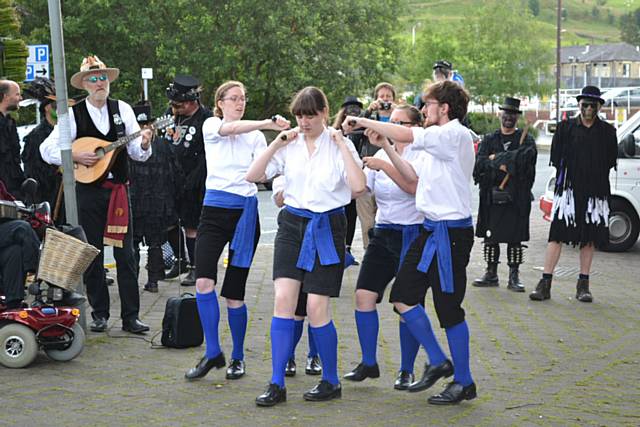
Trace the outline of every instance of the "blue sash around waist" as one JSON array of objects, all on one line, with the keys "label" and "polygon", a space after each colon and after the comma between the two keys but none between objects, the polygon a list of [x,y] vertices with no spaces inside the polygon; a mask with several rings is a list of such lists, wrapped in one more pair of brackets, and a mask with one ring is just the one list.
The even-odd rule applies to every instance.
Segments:
[{"label": "blue sash around waist", "polygon": [[317,252],[320,262],[322,266],[338,264],[340,260],[333,241],[333,235],[329,218],[333,214],[340,213],[344,214],[344,208],[342,207],[321,213],[316,213],[309,210],[296,208],[285,205],[285,209],[292,214],[301,217],[311,219],[307,224],[296,266],[309,272],[313,271]]},{"label": "blue sash around waist", "polygon": [[385,229],[389,229],[402,232],[402,245],[400,257],[399,268],[402,264],[409,248],[415,239],[419,236],[422,224],[412,224],[408,225],[394,224],[376,224],[374,228]]},{"label": "blue sash around waist", "polygon": [[225,208],[230,209],[244,209],[236,226],[233,238],[229,247],[234,251],[231,261],[231,265],[242,268],[249,268],[251,264],[253,256],[258,210],[258,200],[256,196],[246,197],[232,193],[217,190],[207,189],[205,195],[204,202],[204,206]]},{"label": "blue sash around waist", "polygon": [[441,284],[441,289],[443,293],[452,293],[454,292],[452,263],[450,241],[448,230],[450,228],[467,228],[473,226],[472,217],[456,220],[451,220],[433,221],[425,219],[423,226],[427,231],[432,231],[425,244],[421,258],[417,268],[420,271],[426,273],[434,257],[437,253],[439,276]]}]

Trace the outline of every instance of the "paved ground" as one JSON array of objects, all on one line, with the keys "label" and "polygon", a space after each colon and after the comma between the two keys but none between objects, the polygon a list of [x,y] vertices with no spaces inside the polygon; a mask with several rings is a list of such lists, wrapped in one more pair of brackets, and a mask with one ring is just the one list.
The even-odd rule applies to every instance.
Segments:
[{"label": "paved ground", "polygon": [[[494,289],[469,288],[465,302],[471,334],[472,371],[478,386],[479,399],[453,407],[435,407],[425,403],[432,390],[414,394],[393,391],[392,384],[399,365],[397,319],[386,302],[379,306],[381,325],[378,353],[382,378],[355,384],[343,382],[343,399],[326,403],[303,402],[302,393],[318,380],[301,374],[287,382],[289,402],[276,408],[258,409],[253,402],[270,378],[269,328],[273,294],[271,278],[272,244],[261,244],[249,280],[247,299],[250,315],[246,349],[248,375],[239,381],[225,381],[223,371],[211,372],[204,380],[188,384],[182,374],[199,359],[203,349],[152,349],[149,343],[120,331],[116,288],[111,288],[113,304],[109,335],[89,333],[87,346],[78,359],[65,363],[52,362],[42,353],[31,367],[21,370],[0,369],[6,385],[0,400],[5,411],[0,424],[51,425],[376,425],[640,425],[640,297],[637,288],[640,271],[640,243],[625,254],[596,253],[592,283],[595,303],[585,305],[574,300],[577,250],[565,248],[560,265],[567,276],[555,278],[550,302],[532,303],[525,294],[512,294],[503,285]],[[359,349],[353,316],[353,292],[359,267],[348,268],[341,297],[333,302],[333,312],[339,335],[339,371],[344,374],[359,361]],[[532,238],[522,273],[528,292],[539,278],[548,227],[534,206],[532,218]],[[160,327],[166,299],[186,289],[171,281],[161,283],[159,294],[142,293],[142,317],[156,332]],[[476,241],[468,271],[470,280],[482,273],[481,245]],[[223,302],[221,334],[223,349],[230,355],[231,343]],[[306,331],[298,350],[298,363],[302,366],[307,347]],[[415,366],[420,375],[425,356],[422,351]],[[500,265],[500,277],[506,280],[507,266]],[[444,334],[438,329],[438,334],[446,348]],[[444,384],[438,383],[432,391],[439,391]],[[363,251],[355,250],[358,259]]]}]

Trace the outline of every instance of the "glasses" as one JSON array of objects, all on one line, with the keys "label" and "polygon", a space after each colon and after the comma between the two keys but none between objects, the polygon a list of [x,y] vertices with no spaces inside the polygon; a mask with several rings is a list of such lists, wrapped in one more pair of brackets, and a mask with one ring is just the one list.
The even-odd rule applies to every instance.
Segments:
[{"label": "glasses", "polygon": [[424,105],[440,105],[440,102],[436,101],[425,101]]},{"label": "glasses", "polygon": [[108,80],[108,76],[106,74],[102,74],[99,76],[92,76],[85,79],[84,80],[89,82],[92,83],[96,83],[99,81],[103,82]]},{"label": "glasses", "polygon": [[232,101],[230,102],[235,103],[239,102],[244,103],[248,102],[248,97],[244,97],[232,96],[233,97],[228,97],[220,99],[223,101]]},{"label": "glasses", "polygon": [[390,123],[397,125],[415,125],[416,123],[409,121],[390,121]]},{"label": "glasses", "polygon": [[584,108],[586,109],[590,107],[595,110],[596,109],[598,104],[594,102],[581,102],[580,105]]}]

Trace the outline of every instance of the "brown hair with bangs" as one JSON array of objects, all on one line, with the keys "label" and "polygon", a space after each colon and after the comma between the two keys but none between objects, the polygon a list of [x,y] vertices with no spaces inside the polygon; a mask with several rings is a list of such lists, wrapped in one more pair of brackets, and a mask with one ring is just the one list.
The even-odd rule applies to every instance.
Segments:
[{"label": "brown hair with bangs", "polygon": [[386,82],[382,82],[378,84],[377,84],[375,88],[374,89],[374,101],[378,99],[378,93],[381,89],[385,88],[391,91],[393,96],[394,101],[396,98],[396,92],[394,86],[390,83]]},{"label": "brown hair with bangs", "polygon": [[329,117],[329,104],[326,96],[321,89],[312,86],[308,86],[299,91],[295,96],[290,105],[290,110],[293,115],[298,117],[303,115],[314,116],[318,114],[322,114],[324,109],[326,108],[326,116]]},{"label": "brown hair with bangs", "polygon": [[429,99],[435,100],[441,104],[448,104],[449,106],[448,116],[450,120],[456,119],[461,120],[467,115],[467,108],[469,101],[469,96],[467,92],[462,86],[455,82],[449,81],[442,81],[431,85],[427,88],[422,98],[424,102]]},{"label": "brown hair with bangs", "polygon": [[244,91],[242,92],[246,92],[243,83],[236,81],[231,80],[224,83],[218,87],[215,93],[214,100],[214,114],[216,117],[223,118],[223,114],[222,110],[218,106],[218,101],[222,100],[228,91],[234,87],[239,87]]}]

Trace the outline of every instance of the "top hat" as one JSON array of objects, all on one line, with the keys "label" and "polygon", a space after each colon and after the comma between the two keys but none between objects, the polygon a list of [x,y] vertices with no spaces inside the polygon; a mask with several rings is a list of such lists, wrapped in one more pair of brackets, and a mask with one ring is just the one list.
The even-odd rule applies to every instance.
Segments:
[{"label": "top hat", "polygon": [[582,90],[580,96],[579,94],[576,98],[578,102],[582,99],[586,98],[596,100],[601,104],[605,103],[604,99],[601,96],[601,92],[599,88],[595,86],[585,86]]},{"label": "top hat", "polygon": [[520,104],[521,101],[519,99],[510,97],[505,97],[503,104],[499,107],[500,110],[513,112],[515,113],[522,114],[522,112],[519,108]]},{"label": "top hat", "polygon": [[86,75],[96,71],[104,72],[107,75],[110,82],[116,80],[119,74],[119,69],[107,67],[96,55],[89,55],[83,59],[79,72],[75,73],[71,78],[70,82],[72,86],[79,89],[83,89],[82,81]]},{"label": "top hat", "polygon": [[134,114],[138,123],[147,123],[152,121],[151,108],[150,104],[137,104],[132,106]]},{"label": "top hat", "polygon": [[440,68],[445,69],[452,70],[452,66],[451,62],[444,60],[439,60],[434,63],[433,67],[434,71],[436,68]]},{"label": "top hat", "polygon": [[360,107],[362,110],[363,106],[362,102],[360,102],[356,96],[347,96],[341,107],[343,107],[343,108],[349,105],[356,105]]},{"label": "top hat", "polygon": [[188,75],[176,75],[173,80],[166,89],[166,94],[169,100],[178,102],[199,100],[201,89],[199,80],[192,76]]}]

